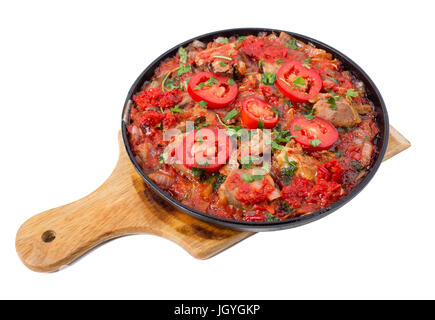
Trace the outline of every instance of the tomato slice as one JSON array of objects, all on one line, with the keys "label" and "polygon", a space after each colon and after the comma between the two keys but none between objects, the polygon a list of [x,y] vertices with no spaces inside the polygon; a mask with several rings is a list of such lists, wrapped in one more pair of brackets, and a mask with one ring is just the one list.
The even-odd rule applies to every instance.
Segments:
[{"label": "tomato slice", "polygon": [[263,122],[264,127],[269,129],[275,127],[279,119],[278,115],[272,112],[271,109],[272,109],[271,105],[260,99],[255,97],[251,97],[243,101],[243,104],[241,112],[241,118],[242,124],[246,127],[251,129],[255,129],[259,127],[259,119]]},{"label": "tomato slice", "polygon": [[236,98],[238,91],[238,87],[236,83],[228,84],[229,79],[228,77],[210,72],[199,72],[190,78],[188,85],[188,92],[192,99],[198,102],[203,101],[207,102],[207,106],[210,108],[222,108],[228,105]]},{"label": "tomato slice", "polygon": [[223,130],[219,130],[216,128],[201,128],[203,129],[192,131],[186,135],[176,150],[176,159],[182,163],[186,167],[190,169],[195,168],[203,169],[207,172],[212,172],[216,171],[225,164],[228,160],[232,147],[230,140]]},{"label": "tomato slice", "polygon": [[295,135],[295,141],[302,145],[303,148],[313,151],[323,150],[328,149],[337,141],[338,137],[338,132],[331,122],[319,117],[315,117],[311,120],[307,120],[304,116],[294,118],[290,124],[290,129],[291,135]]},{"label": "tomato slice", "polygon": [[286,63],[278,70],[277,75],[276,85],[281,92],[293,102],[306,102],[315,97],[320,91],[322,87],[322,81],[320,75],[316,70],[305,68],[302,63],[296,60],[294,60]]}]

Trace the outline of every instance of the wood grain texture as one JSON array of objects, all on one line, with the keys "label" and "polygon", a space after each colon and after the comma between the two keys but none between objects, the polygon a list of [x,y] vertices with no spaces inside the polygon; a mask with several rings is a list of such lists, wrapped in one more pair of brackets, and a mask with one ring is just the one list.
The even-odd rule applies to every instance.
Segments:
[{"label": "wood grain texture", "polygon": [[[40,272],[51,272],[57,270],[73,261],[96,246],[110,239],[130,234],[151,234],[163,237],[173,241],[181,246],[195,258],[204,259],[211,257],[254,233],[242,232],[218,227],[199,221],[177,210],[163,202],[148,188],[131,163],[124,148],[121,135],[119,135],[120,153],[118,162],[113,172],[101,187],[84,198],[69,204],[37,214],[25,222],[18,231],[16,237],[16,250],[23,263],[30,269]],[[404,150],[410,146],[409,141],[391,127],[390,140],[385,160]]]}]

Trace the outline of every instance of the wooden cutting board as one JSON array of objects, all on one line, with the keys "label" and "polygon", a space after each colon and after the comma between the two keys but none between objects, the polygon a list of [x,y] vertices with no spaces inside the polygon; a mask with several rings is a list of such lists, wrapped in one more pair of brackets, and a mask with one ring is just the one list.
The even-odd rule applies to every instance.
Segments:
[{"label": "wooden cutting board", "polygon": [[[194,257],[200,259],[207,259],[253,234],[249,232],[242,232],[218,227],[197,220],[186,214],[179,211],[168,205],[156,196],[145,184],[143,180],[135,170],[129,159],[124,147],[121,134],[119,134],[120,155],[116,167],[108,179],[98,189],[82,199],[66,205],[37,214],[25,222],[18,231],[16,237],[16,250],[23,263],[30,269],[40,272],[50,272],[58,270],[63,266],[67,265],[94,247],[110,239],[131,234],[151,234],[163,237],[173,241],[181,246]],[[390,133],[389,144],[383,161],[388,159],[409,147],[411,143],[390,125]]]}]

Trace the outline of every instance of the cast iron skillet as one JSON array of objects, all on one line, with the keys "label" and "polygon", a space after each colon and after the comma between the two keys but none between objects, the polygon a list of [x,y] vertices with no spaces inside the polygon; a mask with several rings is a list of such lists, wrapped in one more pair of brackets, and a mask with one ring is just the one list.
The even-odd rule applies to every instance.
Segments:
[{"label": "cast iron skillet", "polygon": [[350,193],[343,198],[327,207],[310,214],[277,222],[249,222],[226,219],[206,214],[182,204],[163,191],[145,174],[135,159],[129,144],[127,129],[130,119],[131,98],[140,91],[145,81],[150,80],[161,61],[176,54],[177,50],[181,46],[185,47],[194,40],[199,40],[206,43],[213,40],[219,36],[229,37],[236,36],[256,35],[260,32],[274,33],[278,34],[284,30],[260,28],[240,28],[217,31],[202,35],[186,41],[177,45],[163,54],[151,63],[140,75],[131,87],[126,99],[122,115],[122,133],[125,146],[130,159],[136,169],[150,188],[163,199],[178,209],[196,218],[206,222],[233,229],[256,232],[278,230],[300,226],[314,221],[324,217],[341,207],[360,192],[374,176],[384,156],[388,142],[389,130],[389,125],[386,107],[380,93],[371,79],[358,65],[346,56],[335,49],[323,43],[308,37],[290,32],[284,31],[299,40],[312,44],[318,48],[324,49],[342,62],[344,69],[348,70],[360,80],[364,82],[368,98],[373,102],[377,113],[376,122],[380,131],[375,140],[377,150],[373,157],[373,161],[368,173]]}]

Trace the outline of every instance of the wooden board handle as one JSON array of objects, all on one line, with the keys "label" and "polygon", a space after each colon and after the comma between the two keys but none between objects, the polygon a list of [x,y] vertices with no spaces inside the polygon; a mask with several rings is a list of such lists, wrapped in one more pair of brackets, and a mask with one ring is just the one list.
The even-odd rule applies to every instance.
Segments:
[{"label": "wooden board handle", "polygon": [[[103,185],[91,194],[73,203],[43,212],[27,220],[18,230],[16,238],[16,250],[23,263],[32,270],[42,272],[56,271],[63,266],[68,264],[94,247],[110,239],[128,234],[145,233],[161,236],[173,241],[180,245],[196,258],[204,259],[210,257],[253,234],[248,232],[241,232],[222,228],[199,221],[175,209],[156,197],[152,191],[147,188],[142,178],[137,174],[126,153],[121,136],[119,134],[120,155],[116,168]],[[389,158],[409,147],[410,143],[403,136],[390,126],[390,140],[384,160]]]},{"label": "wooden board handle", "polygon": [[94,247],[112,238],[130,234],[152,234],[164,237],[177,243],[195,257],[202,259],[208,258],[252,234],[248,232],[240,232],[219,227],[204,223],[176,210],[157,197],[145,184],[132,165],[125,150],[121,136],[119,134],[120,155],[116,168],[104,184],[95,191],[82,199],[66,205],[40,213],[26,221],[19,229],[16,236],[16,250],[23,263],[32,270],[42,272],[56,271],[63,266],[68,264]]},{"label": "wooden board handle", "polygon": [[[20,257],[29,268],[38,271],[49,271],[67,264],[95,246],[109,239],[138,231],[133,229],[134,221],[128,221],[129,217],[125,213],[129,204],[127,198],[122,196],[122,187],[112,176],[100,188],[82,199],[66,205],[40,213],[25,222],[18,231],[16,239],[16,248]],[[145,233],[143,225],[140,232]]]}]

